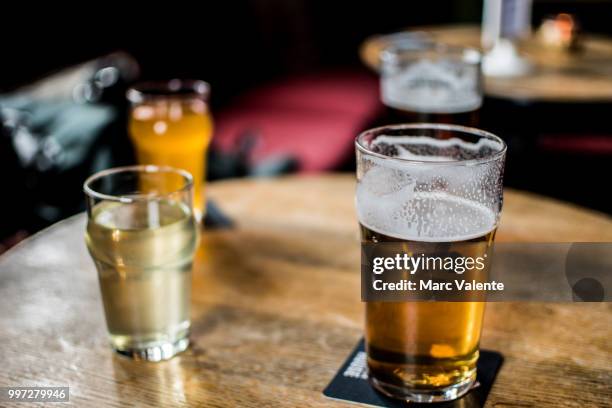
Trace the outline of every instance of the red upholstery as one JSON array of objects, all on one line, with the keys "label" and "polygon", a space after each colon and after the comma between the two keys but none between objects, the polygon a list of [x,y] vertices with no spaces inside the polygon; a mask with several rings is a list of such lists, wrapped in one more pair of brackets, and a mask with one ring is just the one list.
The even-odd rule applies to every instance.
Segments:
[{"label": "red upholstery", "polygon": [[350,72],[333,72],[290,79],[261,87],[246,94],[231,107],[216,115],[215,147],[223,150],[234,149],[238,140],[244,133],[253,133],[259,136],[251,158],[255,162],[280,155],[290,155],[298,160],[300,171],[308,172],[330,170],[343,163],[352,154],[354,137],[378,115],[381,108],[378,92],[378,82],[375,76],[368,73]]}]

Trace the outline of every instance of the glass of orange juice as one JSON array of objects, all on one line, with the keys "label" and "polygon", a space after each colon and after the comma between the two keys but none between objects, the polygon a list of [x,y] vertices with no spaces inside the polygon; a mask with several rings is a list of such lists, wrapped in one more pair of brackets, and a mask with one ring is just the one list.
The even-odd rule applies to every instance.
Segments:
[{"label": "glass of orange juice", "polygon": [[138,162],[144,164],[164,165],[186,170],[192,175],[194,183],[194,213],[197,219],[201,220],[205,207],[205,189],[206,153],[212,137],[213,124],[208,105],[210,88],[207,82],[196,80],[187,80],[174,79],[163,82],[144,82],[130,88],[127,92],[127,97],[131,105],[129,120],[129,134],[135,146]]}]

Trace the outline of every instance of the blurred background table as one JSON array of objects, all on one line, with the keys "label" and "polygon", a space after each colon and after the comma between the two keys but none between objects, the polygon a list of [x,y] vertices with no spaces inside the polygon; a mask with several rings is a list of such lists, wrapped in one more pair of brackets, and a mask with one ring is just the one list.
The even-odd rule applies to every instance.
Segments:
[{"label": "blurred background table", "polygon": [[[85,215],[78,215],[53,226],[32,237],[0,257],[0,360],[0,384],[19,386],[70,386],[70,401],[74,406],[233,406],[252,407],[286,405],[315,407],[348,405],[325,399],[321,392],[362,335],[362,306],[360,302],[359,247],[358,230],[353,207],[354,179],[348,176],[290,177],[274,180],[241,180],[212,183],[209,196],[236,222],[236,228],[204,232],[193,277],[192,348],[177,358],[160,364],[136,362],[115,355],[108,346],[96,274],[83,242]],[[507,359],[488,398],[487,407],[513,405],[519,400],[526,406],[605,406],[611,399],[609,364],[612,353],[612,316],[610,304],[541,304],[497,303],[488,305],[481,347],[501,351]],[[508,190],[498,237],[499,241],[612,241],[612,220],[607,216],[534,195]]]},{"label": "blurred background table", "polygon": [[[581,36],[582,49],[574,53],[567,53],[544,48],[534,40],[525,41],[520,44],[519,51],[533,66],[533,71],[526,75],[509,78],[497,77],[486,77],[485,82],[485,92],[487,96],[519,101],[542,102],[612,102],[612,39],[585,34]],[[436,41],[448,44],[481,48],[481,34],[479,25],[460,25],[458,26],[436,26],[412,29],[428,33]],[[379,62],[379,55],[382,49],[389,44],[389,37],[381,36],[374,36],[367,39],[361,46],[360,53],[363,62],[372,69],[377,70]]]}]

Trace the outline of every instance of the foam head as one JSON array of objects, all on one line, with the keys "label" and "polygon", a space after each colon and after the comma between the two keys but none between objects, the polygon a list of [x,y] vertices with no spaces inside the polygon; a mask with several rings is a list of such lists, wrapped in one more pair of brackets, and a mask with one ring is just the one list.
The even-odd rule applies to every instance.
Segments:
[{"label": "foam head", "polygon": [[381,97],[385,105],[402,110],[430,113],[457,113],[473,111],[481,107],[482,101],[482,84],[480,67],[481,57],[477,50],[463,47],[451,47],[435,43],[415,41],[409,44],[391,46],[384,51],[381,60]]},{"label": "foam head", "polygon": [[477,237],[486,234],[496,227],[502,202],[502,180],[505,146],[499,138],[488,134],[472,135],[473,129],[444,125],[414,125],[422,127],[383,128],[363,133],[358,140],[358,180],[356,196],[357,213],[361,223],[371,229],[387,235],[409,240],[434,241],[458,241]]}]

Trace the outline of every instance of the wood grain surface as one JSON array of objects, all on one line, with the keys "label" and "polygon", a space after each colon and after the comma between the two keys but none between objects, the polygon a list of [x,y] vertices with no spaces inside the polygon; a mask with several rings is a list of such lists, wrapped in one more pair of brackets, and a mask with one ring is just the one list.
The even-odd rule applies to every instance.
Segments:
[{"label": "wood grain surface", "polygon": [[[519,45],[519,51],[533,66],[532,71],[525,75],[516,77],[485,77],[485,93],[490,96],[523,101],[572,102],[612,102],[612,39],[586,34],[582,36],[582,48],[579,52],[571,53],[548,49],[533,40],[522,41]],[[417,27],[410,29],[429,33],[434,40],[442,43],[480,48],[480,30],[479,26],[461,25],[455,26]],[[374,36],[367,39],[360,48],[360,55],[363,62],[372,69],[378,70],[380,52],[390,43],[387,36]]]},{"label": "wood grain surface", "polygon": [[[78,215],[41,232],[0,257],[0,386],[70,386],[70,405],[80,407],[225,406],[254,407],[277,406],[309,407],[350,406],[326,399],[321,393],[362,334],[363,307],[360,302],[359,239],[353,204],[354,178],[340,175],[251,181],[241,180],[211,184],[210,195],[238,224],[233,230],[205,231],[198,253],[193,282],[191,349],[170,361],[161,363],[135,362],[114,354],[108,346],[96,272],[83,243],[85,216]],[[501,351],[506,359],[487,401],[488,407],[609,407],[612,396],[612,309],[609,304],[494,303],[487,306],[481,347]],[[612,241],[612,219],[603,215],[536,196],[508,190],[498,239],[512,241]],[[28,406],[21,403],[0,402],[0,406]]]}]

